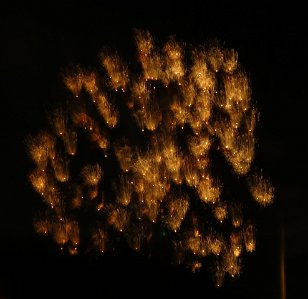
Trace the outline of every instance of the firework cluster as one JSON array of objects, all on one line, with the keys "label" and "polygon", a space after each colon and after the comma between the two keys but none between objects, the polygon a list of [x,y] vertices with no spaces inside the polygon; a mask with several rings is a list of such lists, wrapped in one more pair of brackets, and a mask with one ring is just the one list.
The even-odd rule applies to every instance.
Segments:
[{"label": "firework cluster", "polygon": [[255,250],[255,228],[245,213],[245,206],[256,202],[262,206],[268,206],[273,200],[274,190],[270,181],[262,176],[261,171],[251,170],[255,152],[255,141],[254,132],[258,119],[258,113],[252,102],[248,78],[238,61],[238,53],[232,49],[226,49],[215,43],[208,46],[188,46],[172,37],[161,47],[157,47],[150,32],[140,30],[135,32],[137,60],[129,67],[116,52],[104,51],[99,55],[100,67],[94,71],[77,66],[63,76],[65,85],[70,93],[68,104],[61,105],[49,113],[50,129],[42,130],[36,136],[27,138],[28,152],[36,166],[28,176],[33,187],[41,196],[44,209],[35,219],[35,228],[38,233],[52,237],[59,247],[77,255],[81,241],[101,252],[115,248],[120,235],[136,251],[154,246],[155,234],[168,239],[173,248],[173,254],[175,262],[185,264],[193,271],[199,270],[206,259],[210,261],[216,286],[222,285],[226,273],[233,277],[241,273],[241,254]]}]

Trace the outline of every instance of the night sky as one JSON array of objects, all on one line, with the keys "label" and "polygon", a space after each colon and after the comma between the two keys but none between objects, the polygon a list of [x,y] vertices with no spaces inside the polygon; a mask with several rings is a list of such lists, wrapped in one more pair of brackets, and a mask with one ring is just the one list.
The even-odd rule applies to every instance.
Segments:
[{"label": "night sky", "polygon": [[[139,5],[113,3],[103,4],[77,4],[73,1],[64,1],[60,4],[50,0],[50,5],[45,4],[29,5],[12,3],[0,7],[0,22],[1,44],[0,48],[1,88],[1,167],[2,171],[0,205],[0,298],[121,298],[129,295],[135,298],[159,297],[182,298],[192,298],[200,294],[204,298],[280,298],[280,264],[281,230],[285,230],[286,273],[287,298],[308,298],[308,238],[307,165],[307,97],[308,23],[304,8],[295,5],[272,7],[267,5],[247,6],[219,3],[215,4],[192,4],[188,1],[182,4],[159,4],[153,1],[146,1]],[[134,51],[132,33],[134,28],[148,29],[157,40],[166,41],[171,34],[186,42],[204,44],[209,38],[217,38],[239,53],[239,59],[249,74],[253,98],[262,114],[256,132],[257,142],[256,161],[273,183],[276,189],[274,204],[266,208],[256,209],[257,245],[255,252],[245,256],[242,276],[233,280],[228,279],[222,289],[215,289],[206,270],[193,274],[182,268],[172,266],[162,257],[149,258],[140,254],[125,251],[116,255],[108,254],[103,256],[87,255],[70,257],[62,253],[52,241],[36,235],[32,225],[32,219],[37,210],[39,199],[28,183],[27,174],[32,164],[26,153],[25,136],[46,127],[46,107],[62,95],[61,71],[67,66],[78,64],[97,66],[97,55],[102,47],[107,45],[129,55]]]}]

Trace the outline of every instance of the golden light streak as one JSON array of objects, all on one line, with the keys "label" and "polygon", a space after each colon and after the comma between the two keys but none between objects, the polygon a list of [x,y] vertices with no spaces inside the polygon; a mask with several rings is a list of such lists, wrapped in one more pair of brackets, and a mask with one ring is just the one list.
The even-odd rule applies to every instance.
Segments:
[{"label": "golden light streak", "polygon": [[216,262],[216,264],[214,270],[214,278],[215,286],[218,288],[222,286],[224,281],[225,273],[225,272],[222,266],[219,262]]},{"label": "golden light streak", "polygon": [[232,250],[228,249],[227,248],[223,255],[223,263],[224,271],[226,272],[232,277],[238,276],[241,272],[241,265],[239,257],[235,256]]},{"label": "golden light streak", "polygon": [[226,49],[224,50],[223,51],[224,57],[223,66],[223,70],[227,73],[231,74],[237,69],[238,63],[238,53],[233,49]]},{"label": "golden light streak", "polygon": [[107,234],[105,230],[106,229],[101,228],[97,228],[92,234],[92,241],[95,247],[102,253],[103,253],[106,251],[106,247],[108,239]]},{"label": "golden light streak", "polygon": [[189,148],[192,153],[196,158],[203,155],[207,154],[208,150],[209,151],[211,144],[211,140],[208,135],[203,133],[204,134],[198,134],[197,136],[193,136],[188,139],[188,142]]},{"label": "golden light streak", "polygon": [[120,89],[123,91],[125,90],[127,85],[129,81],[128,69],[125,65],[122,60],[116,53],[110,54],[102,52],[100,56],[101,56],[101,62],[107,73],[109,77],[111,87],[116,91]]},{"label": "golden light streak", "polygon": [[218,202],[217,204],[213,206],[213,211],[214,217],[222,223],[226,218],[228,214],[227,205],[226,203],[222,202]]},{"label": "golden light streak", "polygon": [[77,65],[70,73],[64,74],[63,75],[63,80],[67,88],[73,93],[76,98],[78,98],[83,86],[83,73],[80,67],[78,66]]},{"label": "golden light streak", "polygon": [[168,199],[167,211],[166,220],[165,220],[168,227],[176,233],[179,229],[183,220],[184,220],[186,214],[189,207],[189,198],[183,194],[178,195],[172,194]]},{"label": "golden light streak", "polygon": [[42,131],[41,130],[36,137],[30,136],[26,140],[28,152],[30,157],[36,164],[38,168],[45,169],[47,166],[48,160],[50,159],[54,159],[55,157],[55,137],[50,134],[46,132]]},{"label": "golden light streak", "polygon": [[119,179],[119,183],[113,188],[115,188],[116,200],[120,205],[127,206],[130,204],[133,190],[133,185],[132,185],[130,180],[129,177],[125,176],[121,176]]},{"label": "golden light streak", "polygon": [[207,237],[207,245],[209,252],[211,252],[213,254],[219,256],[222,251],[224,247],[224,241],[222,237],[215,234],[211,233],[212,234]]},{"label": "golden light streak", "polygon": [[47,181],[46,173],[38,168],[34,170],[29,174],[29,179],[34,189],[39,193],[43,195],[46,187]]},{"label": "golden light streak", "polygon": [[274,188],[271,183],[267,178],[264,178],[262,174],[258,175],[259,174],[255,174],[250,178],[250,182],[249,184],[251,193],[254,199],[262,206],[266,206],[272,203],[274,195]]},{"label": "golden light streak", "polygon": [[167,85],[172,81],[179,81],[184,76],[185,72],[185,70],[183,62],[183,49],[182,45],[173,38],[169,38],[171,39],[164,45],[163,50],[163,51],[165,55],[165,73],[165,79],[164,83]]},{"label": "golden light streak", "polygon": [[120,165],[122,171],[124,172],[128,172],[133,166],[133,152],[132,148],[124,143],[125,144],[120,144],[124,142],[122,141],[123,142],[118,142],[114,144],[114,148],[115,154]]},{"label": "golden light streak", "polygon": [[238,202],[235,202],[230,205],[230,214],[232,223],[235,228],[237,228],[241,226],[243,222],[243,208],[242,203]]},{"label": "golden light streak", "polygon": [[125,208],[121,206],[121,207],[110,206],[109,210],[108,221],[109,225],[112,225],[117,231],[122,233],[123,231],[127,229],[129,218],[128,212]]},{"label": "golden light streak", "polygon": [[109,127],[114,127],[117,125],[118,119],[118,112],[114,106],[108,101],[106,95],[102,93],[100,93],[96,98],[95,104],[96,103],[97,104],[97,108],[99,112],[104,119],[106,123]]},{"label": "golden light streak", "polygon": [[155,44],[154,39],[150,33],[151,32],[145,31],[140,30],[136,31],[135,38],[140,62],[142,66],[143,70],[143,75],[145,80],[157,80],[162,78],[163,74],[162,65],[163,67],[163,61],[161,56],[156,48]]},{"label": "golden light streak", "polygon": [[248,252],[252,252],[254,251],[256,246],[255,233],[255,229],[253,225],[251,224],[250,224],[245,227],[243,232],[245,245],[247,253]]},{"label": "golden light streak", "polygon": [[215,182],[211,176],[207,175],[206,177],[201,180],[200,181],[197,187],[197,191],[200,198],[200,199],[206,203],[210,203],[215,204],[219,199],[221,191],[221,186],[217,183]]},{"label": "golden light streak", "polygon": [[36,221],[35,220],[34,225],[35,231],[39,234],[43,235],[47,235],[50,232],[51,228],[51,222],[50,222],[46,219],[40,219]]},{"label": "golden light streak", "polygon": [[209,68],[206,62],[206,55],[207,57],[206,51],[194,51],[193,56],[193,64],[191,70],[191,75],[190,73],[191,78],[195,83],[197,87],[203,91],[211,91],[214,89],[215,85],[215,75]]},{"label": "golden light streak", "polygon": [[240,104],[243,108],[243,110],[248,108],[250,104],[251,96],[251,92],[246,74],[240,71],[237,72],[231,75],[225,75],[223,80],[224,84],[225,94],[227,100],[232,102],[233,101]]},{"label": "golden light streak", "polygon": [[98,184],[101,179],[103,175],[103,172],[99,164],[97,163],[93,165],[88,165],[84,166],[81,172],[81,174],[84,180],[84,183],[87,185],[94,186]]},{"label": "golden light streak", "polygon": [[207,53],[207,60],[213,71],[217,73],[220,69],[223,63],[224,57],[224,56],[221,49],[217,46],[212,46]]},{"label": "golden light streak", "polygon": [[68,122],[67,116],[65,112],[62,107],[60,108],[56,108],[51,115],[50,121],[57,136],[60,137],[64,136],[66,134],[67,128],[67,120]]},{"label": "golden light streak", "polygon": [[71,201],[71,205],[73,209],[76,209],[81,207],[82,205],[83,197],[81,188],[78,187],[80,186],[76,187],[75,188],[74,193]]},{"label": "golden light streak", "polygon": [[73,156],[76,154],[77,148],[77,135],[76,131],[70,130],[69,129],[64,137],[63,137],[66,148],[66,150],[68,154]]},{"label": "golden light streak", "polygon": [[58,181],[63,183],[68,181],[70,173],[69,172],[69,159],[65,157],[63,157],[59,155],[53,160],[52,159],[52,164],[55,176],[55,177]]},{"label": "golden light streak", "polygon": [[182,171],[184,175],[185,180],[188,186],[196,187],[198,185],[200,178],[201,177],[200,172],[197,166],[197,160],[192,157],[188,156],[186,156],[183,162],[182,169]]},{"label": "golden light streak", "polygon": [[235,231],[230,235],[230,239],[231,247],[230,249],[236,257],[239,257],[242,251],[242,235],[240,231]]},{"label": "golden light streak", "polygon": [[82,82],[85,89],[92,97],[93,100],[95,95],[98,93],[99,89],[98,85],[97,78],[96,74],[93,72],[88,72],[83,75],[83,82]]}]

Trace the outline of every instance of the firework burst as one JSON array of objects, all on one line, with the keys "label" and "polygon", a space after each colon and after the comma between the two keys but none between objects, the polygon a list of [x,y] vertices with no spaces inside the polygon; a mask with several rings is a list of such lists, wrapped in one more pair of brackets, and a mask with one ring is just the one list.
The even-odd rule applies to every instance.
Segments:
[{"label": "firework burst", "polygon": [[[36,167],[29,173],[29,181],[42,198],[43,216],[35,218],[34,225],[37,233],[51,237],[63,250],[67,249],[70,254],[78,254],[79,243],[86,242],[88,246],[102,253],[116,246],[120,235],[134,251],[153,247],[159,238],[166,238],[173,246],[174,261],[186,265],[194,272],[200,270],[207,258],[211,263],[216,286],[221,286],[226,274],[234,277],[241,273],[241,258],[244,252],[255,251],[255,228],[251,221],[246,222],[245,206],[257,203],[264,207],[273,201],[274,190],[270,181],[252,170],[255,151],[254,131],[259,115],[253,103],[247,75],[238,61],[238,55],[234,49],[226,49],[216,44],[206,47],[189,47],[172,37],[161,47],[157,47],[153,37],[148,31],[138,30],[135,34],[137,54],[135,65],[131,70],[117,52],[103,51],[100,55],[100,68],[90,71],[79,66],[64,74],[64,84],[71,94],[67,105],[50,113],[50,128],[27,139],[28,152]],[[251,201],[243,197],[243,188],[250,192]],[[87,217],[79,217],[85,210]]]}]

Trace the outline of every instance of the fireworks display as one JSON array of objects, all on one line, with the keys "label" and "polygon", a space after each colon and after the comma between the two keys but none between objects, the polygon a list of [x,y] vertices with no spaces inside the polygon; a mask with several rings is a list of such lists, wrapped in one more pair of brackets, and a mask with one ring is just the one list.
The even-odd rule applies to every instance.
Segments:
[{"label": "fireworks display", "polygon": [[263,207],[272,203],[274,195],[274,189],[270,181],[253,166],[255,151],[255,129],[259,115],[253,102],[247,75],[240,64],[236,50],[225,48],[214,42],[207,46],[188,46],[172,37],[163,46],[157,46],[149,31],[137,30],[135,34],[137,56],[127,65],[118,53],[105,50],[99,56],[100,67],[91,70],[77,66],[63,75],[64,82],[69,94],[64,103],[49,113],[50,127],[27,139],[28,152],[35,165],[29,174],[29,180],[42,199],[42,207],[44,212],[35,217],[34,226],[37,233],[50,237],[64,250],[76,255],[83,248],[87,247],[102,253],[117,247],[118,240],[125,240],[128,246],[137,251],[152,247],[163,238],[169,242],[173,249],[174,262],[188,266],[194,273],[204,265],[212,271],[216,287],[222,285],[226,274],[234,277],[241,273],[241,258],[244,252],[254,252],[256,245],[255,228],[245,207],[257,204]]}]

